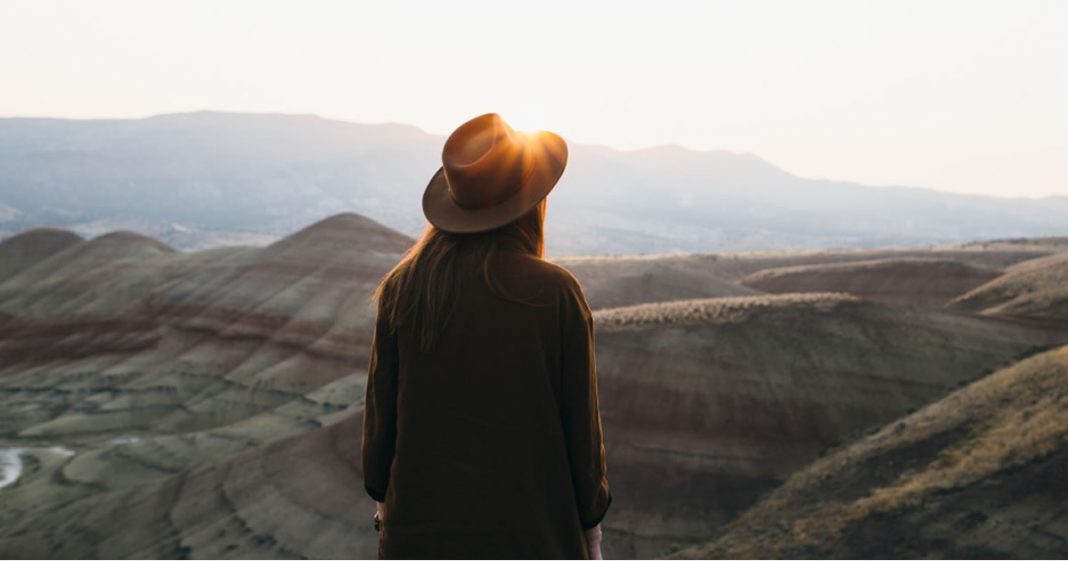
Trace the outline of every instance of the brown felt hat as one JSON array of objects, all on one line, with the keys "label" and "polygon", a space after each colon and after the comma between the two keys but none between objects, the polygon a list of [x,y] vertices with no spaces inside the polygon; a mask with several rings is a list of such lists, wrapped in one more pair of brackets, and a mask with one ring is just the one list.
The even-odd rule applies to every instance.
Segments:
[{"label": "brown felt hat", "polygon": [[549,194],[562,174],[567,162],[568,152],[566,143],[559,135],[546,131],[527,133],[515,131],[494,112],[471,119],[459,127],[446,140],[442,154],[442,166],[431,179],[424,192],[422,200],[423,211],[428,221],[440,230],[457,233],[470,233],[490,230],[513,221],[521,216]]}]

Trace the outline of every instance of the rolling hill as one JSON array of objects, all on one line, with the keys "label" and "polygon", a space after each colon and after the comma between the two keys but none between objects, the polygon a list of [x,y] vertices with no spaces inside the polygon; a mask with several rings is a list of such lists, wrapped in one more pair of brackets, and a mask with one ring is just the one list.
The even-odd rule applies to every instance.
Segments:
[{"label": "rolling hill", "polygon": [[786,483],[724,529],[716,541],[669,556],[675,559],[756,558],[1063,558],[1068,550],[1068,415],[1068,347],[1061,347],[1014,364],[882,428],[868,437],[830,453],[794,475]]},{"label": "rolling hill", "polygon": [[[896,270],[897,280],[909,282],[917,292],[902,291],[897,301],[922,294],[934,294],[922,298],[923,305],[940,307],[944,300],[957,296],[983,280],[997,277],[1002,270],[1016,264],[1055,254],[1065,248],[1048,245],[998,244],[990,247],[950,246],[927,249],[873,249],[723,253],[687,253],[563,256],[552,259],[570,270],[581,280],[591,307],[595,309],[647,303],[700,298],[750,295],[764,293],[842,291],[888,303],[896,301],[883,293],[888,289],[882,273]],[[767,277],[784,278],[782,289],[745,285]],[[808,277],[803,284],[796,280],[799,272]],[[934,261],[940,264],[932,269],[923,265]],[[951,275],[944,279],[939,273]],[[918,297],[913,304],[922,303]]]},{"label": "rolling hill", "polygon": [[892,258],[875,260],[766,269],[743,278],[739,284],[768,293],[817,292],[825,291],[845,292],[867,299],[893,305],[907,305],[931,307],[941,307],[954,298],[1001,275],[1003,271],[968,265],[952,259],[924,258]]},{"label": "rolling hill", "polygon": [[12,276],[65,249],[82,241],[82,238],[71,232],[56,228],[35,228],[11,237],[0,243],[0,284]]},{"label": "rolling hill", "polygon": [[[358,434],[373,315],[367,299],[376,283],[414,240],[355,212],[329,216],[265,247],[239,246],[184,253],[138,233],[118,232],[87,239],[54,230],[34,230],[0,242],[6,277],[0,282],[0,549],[7,557],[178,557],[267,558],[372,556],[375,537],[367,517],[374,507],[359,487]],[[1015,268],[1047,258],[1057,247],[992,247],[788,253],[593,256],[559,259],[582,281],[595,312],[600,392],[615,505],[605,524],[605,555],[620,558],[653,556],[680,546],[699,544],[821,453],[914,410],[1022,357],[1068,341],[1068,331],[1059,323],[886,305],[840,293],[766,295],[737,283],[763,269],[932,256],[970,268]]]},{"label": "rolling hill", "polygon": [[882,425],[1026,355],[1067,339],[1068,330],[910,308],[892,308],[838,293],[700,299],[596,311],[600,387],[607,448],[617,499],[608,528],[613,557],[640,558],[658,555],[674,545],[696,543],[830,447],[847,442],[871,428]]},{"label": "rolling hill", "polygon": [[1024,262],[1009,269],[1006,274],[955,298],[949,305],[954,309],[1001,315],[1034,316],[1068,320],[1068,253],[1058,253],[1047,257]]}]

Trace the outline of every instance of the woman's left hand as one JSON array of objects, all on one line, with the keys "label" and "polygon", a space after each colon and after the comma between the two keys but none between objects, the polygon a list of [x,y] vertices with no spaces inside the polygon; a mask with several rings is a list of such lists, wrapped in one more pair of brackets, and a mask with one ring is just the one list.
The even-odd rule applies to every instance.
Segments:
[{"label": "woman's left hand", "polygon": [[379,520],[379,525],[385,518],[385,504],[382,502],[376,502],[376,516]]}]

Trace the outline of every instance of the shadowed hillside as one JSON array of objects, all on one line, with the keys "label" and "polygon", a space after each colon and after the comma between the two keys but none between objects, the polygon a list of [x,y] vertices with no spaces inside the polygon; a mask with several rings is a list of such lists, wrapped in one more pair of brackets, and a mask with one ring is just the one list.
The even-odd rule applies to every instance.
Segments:
[{"label": "shadowed hillside", "polygon": [[[713,297],[749,295],[765,292],[812,292],[841,291],[885,301],[893,289],[885,284],[882,273],[889,269],[919,292],[913,305],[954,297],[1012,265],[1053,254],[1062,249],[1055,246],[1000,243],[988,248],[971,245],[926,249],[832,250],[797,252],[771,252],[566,256],[552,259],[573,272],[581,281],[591,307],[595,309],[642,303]],[[766,290],[743,285],[750,279],[775,277],[788,272],[780,291],[769,285]],[[807,271],[815,273],[804,283],[799,283],[793,274]],[[901,291],[892,301],[901,302],[910,292]],[[940,262],[932,267],[924,267],[923,262]],[[943,272],[951,278],[939,277]]]},{"label": "shadowed hillside", "polygon": [[35,228],[11,237],[0,242],[0,284],[12,276],[82,241],[81,237],[71,232],[55,228]]},{"label": "shadowed hillside", "polygon": [[[375,537],[368,520],[374,506],[359,485],[358,436],[373,317],[369,293],[414,240],[362,216],[348,212],[320,221],[266,247],[228,247],[186,254],[138,234],[120,232],[85,240],[59,232],[31,231],[0,243],[6,275],[0,282],[0,547],[8,557],[184,557],[267,558],[373,556]],[[765,268],[935,256],[966,268],[1003,268],[1054,252],[1056,247],[999,246],[995,248],[584,257],[558,261],[575,272],[595,308],[603,421],[615,502],[605,525],[607,557],[646,557],[709,539],[713,532],[823,451],[941,397],[960,385],[1068,338],[1061,324],[892,307],[840,293],[763,295],[736,282]]]},{"label": "shadowed hillside", "polygon": [[1068,552],[1068,374],[1068,346],[1038,355],[1002,370],[908,416],[851,445],[832,452],[801,471],[724,530],[720,538],[704,546],[682,551],[671,558],[1063,558]]},{"label": "shadowed hillside", "polygon": [[695,543],[831,446],[845,442],[865,430],[896,418],[1029,353],[1066,339],[1066,332],[996,320],[925,311],[890,308],[843,295],[809,294],[692,300],[596,311],[601,398],[609,463],[617,501],[608,526],[607,555],[630,558],[660,554],[673,544]]},{"label": "shadowed hillside", "polygon": [[[38,283],[61,281],[101,265],[127,261],[134,262],[174,253],[173,249],[155,240],[136,233],[120,231],[106,234],[88,241],[65,244],[63,250],[49,253],[46,258],[36,260],[32,263],[27,263],[20,269],[12,272],[0,287],[7,287],[14,290],[41,290]],[[19,236],[4,243],[16,242],[23,236]]]},{"label": "shadowed hillside", "polygon": [[740,280],[741,285],[769,293],[810,292],[830,291],[844,292],[874,301],[895,305],[942,307],[950,300],[1002,274],[999,270],[978,267],[947,259],[923,258],[901,258],[799,266],[761,270]]},{"label": "shadowed hillside", "polygon": [[[337,419],[358,414],[374,316],[366,301],[372,287],[412,241],[358,215],[340,215],[311,226],[287,240],[266,248],[228,248],[186,255],[134,236],[112,235],[77,244],[54,256],[68,259],[45,260],[18,273],[0,286],[0,309],[10,317],[0,325],[0,439],[28,448],[22,476],[7,489],[0,513],[0,551],[53,557],[56,540],[22,542],[12,520],[36,520],[46,528],[54,528],[62,518],[55,505],[81,500],[91,506],[112,492],[125,493],[142,484],[155,493],[166,478],[293,435],[304,434]],[[143,528],[145,539],[154,539],[153,529]],[[63,443],[59,453],[47,445]]]},{"label": "shadowed hillside", "polygon": [[979,287],[955,299],[950,305],[955,309],[981,312],[987,314],[1033,316],[1068,319],[1068,253],[1060,253],[1045,258],[1024,262],[1009,269],[1005,275]]},{"label": "shadowed hillside", "polygon": [[553,260],[569,269],[581,282],[589,304],[594,309],[608,308],[643,303],[701,298],[757,294],[757,291],[717,277],[719,256],[711,254],[665,254],[661,255],[631,255],[595,257],[570,257]]},{"label": "shadowed hillside", "polygon": [[[244,559],[342,558],[375,559],[377,555],[377,536],[370,523],[375,503],[365,494],[359,467],[359,410],[338,411],[323,427],[312,427],[297,436],[282,438],[217,462],[203,462],[187,470],[130,486],[102,490],[87,500],[59,503],[47,512],[33,504],[42,495],[56,494],[49,483],[36,478],[35,483],[8,491],[6,512],[23,511],[27,514],[2,518],[4,524],[0,539],[0,549],[10,555],[80,558],[199,558]],[[347,404],[362,407],[362,384],[341,394]],[[65,486],[75,486],[77,482],[62,480]],[[115,445],[120,454],[128,445]]]}]

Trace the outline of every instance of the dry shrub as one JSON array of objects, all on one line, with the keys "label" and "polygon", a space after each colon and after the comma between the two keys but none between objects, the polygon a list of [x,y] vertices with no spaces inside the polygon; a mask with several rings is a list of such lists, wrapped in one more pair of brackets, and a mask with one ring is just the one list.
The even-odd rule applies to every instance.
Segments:
[{"label": "dry shrub", "polygon": [[789,294],[707,298],[644,304],[595,311],[595,322],[599,329],[610,330],[633,329],[671,325],[685,325],[738,322],[748,319],[757,313],[768,311],[784,311],[801,308],[806,311],[830,311],[844,303],[859,302],[859,298],[843,293],[793,293]]}]

